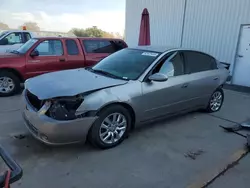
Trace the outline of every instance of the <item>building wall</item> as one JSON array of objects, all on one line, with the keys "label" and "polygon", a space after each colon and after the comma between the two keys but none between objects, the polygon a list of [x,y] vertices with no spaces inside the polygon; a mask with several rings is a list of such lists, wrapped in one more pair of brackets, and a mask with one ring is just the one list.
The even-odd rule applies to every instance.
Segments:
[{"label": "building wall", "polygon": [[179,46],[181,41],[181,37],[183,20],[184,6],[185,0],[126,0],[126,20],[125,39],[129,46],[133,46],[138,45],[139,31],[140,24],[141,20],[141,14],[144,8],[148,8],[150,15],[151,39],[152,45]]},{"label": "building wall", "polygon": [[183,36],[183,47],[193,48],[204,51],[211,54],[221,61],[227,62],[233,64],[237,50],[237,45],[240,31],[241,27],[241,24],[250,24],[250,0],[187,0],[187,3]]},{"label": "building wall", "polygon": [[233,64],[234,62],[240,30],[242,24],[250,24],[250,0],[126,0],[126,24],[125,39],[128,45],[137,45],[138,43],[139,32],[141,13],[144,8],[148,8],[150,14],[151,34],[151,41],[152,45],[164,45],[178,47],[192,48],[206,52],[216,57],[218,60],[227,62]]}]

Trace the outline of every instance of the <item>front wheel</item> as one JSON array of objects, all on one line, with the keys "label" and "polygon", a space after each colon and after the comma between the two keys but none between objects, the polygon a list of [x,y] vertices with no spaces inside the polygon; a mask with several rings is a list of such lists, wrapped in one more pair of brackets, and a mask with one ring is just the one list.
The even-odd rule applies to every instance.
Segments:
[{"label": "front wheel", "polygon": [[93,145],[102,149],[106,149],[114,147],[120,144],[126,137],[130,129],[131,125],[131,118],[130,114],[127,109],[126,109],[122,106],[118,105],[114,105],[106,108],[99,113],[99,117],[93,125],[90,130],[88,137],[89,140]]},{"label": "front wheel", "polygon": [[215,90],[212,95],[209,101],[208,105],[206,109],[207,112],[211,113],[216,112],[220,110],[223,104],[224,100],[224,93],[222,88],[219,88]]},{"label": "front wheel", "polygon": [[4,97],[11,96],[19,92],[21,88],[20,87],[20,81],[18,77],[13,73],[8,71],[0,71],[0,96]]}]

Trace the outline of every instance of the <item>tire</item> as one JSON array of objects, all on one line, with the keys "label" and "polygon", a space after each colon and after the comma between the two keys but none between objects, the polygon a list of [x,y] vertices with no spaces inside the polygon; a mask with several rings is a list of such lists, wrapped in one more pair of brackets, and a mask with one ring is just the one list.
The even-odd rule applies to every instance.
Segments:
[{"label": "tire", "polygon": [[[219,88],[215,90],[211,96],[207,106],[206,110],[208,113],[212,113],[216,112],[220,110],[223,104],[224,100],[224,92],[222,88]],[[216,102],[216,106],[215,104]]]},{"label": "tire", "polygon": [[[14,95],[20,92],[21,89],[20,84],[20,80],[14,73],[7,71],[0,71],[0,91],[0,97],[5,97]],[[5,81],[5,84],[13,84],[13,87],[10,87],[9,85],[8,89],[6,89],[6,85],[2,85],[1,84],[3,84],[3,81]],[[10,91],[7,91],[8,90]]]},{"label": "tire", "polygon": [[[120,105],[113,105],[104,109],[98,114],[99,118],[95,121],[90,130],[88,135],[88,139],[89,141],[92,145],[101,149],[107,149],[112,148],[118,145],[123,142],[124,139],[128,136],[129,130],[130,130],[132,121],[131,116],[128,110],[122,106]],[[125,125],[125,123],[119,126],[119,123],[117,125],[107,126],[105,127],[109,127],[108,129],[104,128],[103,127],[103,126],[108,125],[106,120],[107,120],[108,116],[111,123],[112,120],[114,116],[115,118],[115,114],[118,120],[118,115],[120,115],[120,121],[116,121],[122,123],[120,122],[124,120],[126,121],[126,128],[122,129]],[[112,135],[108,136],[108,135],[113,133],[113,141],[115,142],[112,142]],[[109,137],[106,141],[104,141],[105,137]],[[123,133],[122,135],[122,131],[124,131]]]}]

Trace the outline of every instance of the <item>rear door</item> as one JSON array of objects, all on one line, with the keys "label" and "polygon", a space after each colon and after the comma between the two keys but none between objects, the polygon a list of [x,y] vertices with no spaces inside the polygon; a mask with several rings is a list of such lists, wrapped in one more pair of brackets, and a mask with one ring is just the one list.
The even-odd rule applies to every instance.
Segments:
[{"label": "rear door", "polygon": [[123,48],[124,44],[122,43],[117,43],[121,45],[116,45],[115,40],[103,39],[82,39],[82,43],[85,55],[86,61],[85,60],[86,66],[90,66],[94,65],[104,58],[117,51]]},{"label": "rear door", "polygon": [[65,39],[64,41],[66,54],[66,58],[64,64],[64,68],[68,69],[72,69],[84,67],[85,65],[85,58],[83,52],[81,48],[81,43],[80,45],[79,40],[75,39]]},{"label": "rear door", "polygon": [[[65,64],[64,66],[65,60],[65,55],[63,47],[63,44],[61,39],[44,39],[46,40],[42,40],[28,52],[26,64],[26,71],[27,77],[32,77],[41,74],[66,69]],[[36,51],[34,50],[38,51],[39,55],[34,57],[31,56],[32,51]]]},{"label": "rear door", "polygon": [[219,72],[216,65],[216,60],[212,57],[206,54],[200,52],[192,51],[183,51],[184,60],[185,64],[185,74],[188,75],[186,82],[187,84],[187,89],[188,95],[190,98],[189,103],[190,101],[190,107],[198,106],[204,104],[210,97],[213,92],[219,85]]}]

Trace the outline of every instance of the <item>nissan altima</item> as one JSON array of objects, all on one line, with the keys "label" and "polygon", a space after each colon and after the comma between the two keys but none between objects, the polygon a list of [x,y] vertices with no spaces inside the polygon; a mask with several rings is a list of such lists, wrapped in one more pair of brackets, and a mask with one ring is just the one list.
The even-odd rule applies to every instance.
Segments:
[{"label": "nissan altima", "polygon": [[138,124],[191,111],[203,109],[210,113],[219,111],[223,104],[224,96],[222,88],[229,75],[229,71],[217,60],[213,57],[205,53],[189,49],[161,48],[149,46],[145,47],[126,48],[107,57],[94,66],[84,68],[68,70],[45,74],[29,79],[25,83],[25,88],[23,94],[24,105],[23,112],[23,118],[26,125],[33,136],[44,143],[52,145],[57,145],[83,142],[87,139],[95,146],[102,148],[110,148],[118,145],[124,140],[132,129]]}]

